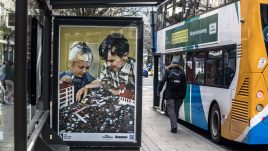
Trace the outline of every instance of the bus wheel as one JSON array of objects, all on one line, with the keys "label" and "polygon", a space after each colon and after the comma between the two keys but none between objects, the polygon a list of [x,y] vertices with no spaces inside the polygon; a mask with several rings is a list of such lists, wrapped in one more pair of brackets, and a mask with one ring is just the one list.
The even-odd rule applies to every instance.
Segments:
[{"label": "bus wheel", "polygon": [[217,103],[215,103],[212,107],[210,114],[209,127],[210,134],[212,141],[218,144],[220,143],[221,139],[221,120],[220,111],[219,107]]}]

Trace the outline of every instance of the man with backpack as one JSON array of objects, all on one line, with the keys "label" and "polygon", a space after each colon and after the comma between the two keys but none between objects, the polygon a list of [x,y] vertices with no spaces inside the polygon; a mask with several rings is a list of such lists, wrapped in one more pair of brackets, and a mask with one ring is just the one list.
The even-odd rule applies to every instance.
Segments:
[{"label": "man with backpack", "polygon": [[170,119],[171,125],[171,132],[173,133],[177,133],[177,120],[179,112],[179,109],[182,104],[184,97],[185,99],[186,91],[186,79],[185,74],[182,68],[179,64],[180,62],[176,59],[174,59],[171,63],[165,70],[162,78],[159,82],[158,87],[158,95],[159,95],[166,81],[166,89],[164,95],[164,99],[168,100],[167,101],[167,111]]}]

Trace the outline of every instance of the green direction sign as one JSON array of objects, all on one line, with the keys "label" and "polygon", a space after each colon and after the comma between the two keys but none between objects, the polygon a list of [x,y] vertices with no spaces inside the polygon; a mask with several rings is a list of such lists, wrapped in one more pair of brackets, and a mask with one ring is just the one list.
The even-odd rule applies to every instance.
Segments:
[{"label": "green direction sign", "polygon": [[218,25],[218,14],[216,14],[205,18],[201,18],[197,17],[185,21],[185,24],[166,31],[165,44],[165,49],[169,49],[181,47],[185,47],[194,46],[199,44],[212,42],[217,41],[218,35],[218,29],[217,31]]}]

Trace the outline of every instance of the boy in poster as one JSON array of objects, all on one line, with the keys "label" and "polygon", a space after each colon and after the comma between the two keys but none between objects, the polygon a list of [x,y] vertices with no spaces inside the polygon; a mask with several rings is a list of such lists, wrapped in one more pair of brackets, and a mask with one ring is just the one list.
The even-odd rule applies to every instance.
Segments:
[{"label": "boy in poster", "polygon": [[69,52],[69,59],[68,57],[69,65],[70,69],[59,74],[60,84],[67,85],[73,85],[74,87],[74,94],[76,94],[78,90],[85,86],[87,84],[95,80],[96,79],[87,72],[87,71],[91,64],[93,60],[93,55],[91,49],[83,42],[75,42]]},{"label": "boy in poster", "polygon": [[129,44],[127,39],[122,34],[118,33],[114,33],[107,36],[102,42],[99,47],[99,55],[105,62],[102,68],[102,70],[98,79],[86,85],[77,92],[76,97],[77,100],[80,100],[82,95],[85,97],[90,89],[95,88],[102,86],[106,87],[106,89],[114,95],[119,95],[124,97],[130,100],[134,100],[135,90],[135,85],[134,66],[135,60],[128,56],[129,52]]}]

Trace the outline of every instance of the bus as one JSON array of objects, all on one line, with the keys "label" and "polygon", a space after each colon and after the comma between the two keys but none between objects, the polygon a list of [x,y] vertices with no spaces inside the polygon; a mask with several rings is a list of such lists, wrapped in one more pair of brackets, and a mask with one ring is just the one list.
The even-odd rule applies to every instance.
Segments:
[{"label": "bus", "polygon": [[[154,55],[154,66],[159,68],[154,73],[154,83],[157,83],[161,76],[166,65],[169,65],[173,58],[179,59],[187,78],[187,93],[179,112],[179,119],[208,131],[213,142],[220,143],[223,138],[237,142],[248,144],[268,144],[268,69],[267,64],[268,42],[268,0],[167,0],[158,6],[157,15],[156,34],[156,52]],[[162,91],[160,98],[159,109],[165,106],[164,94]]]}]

